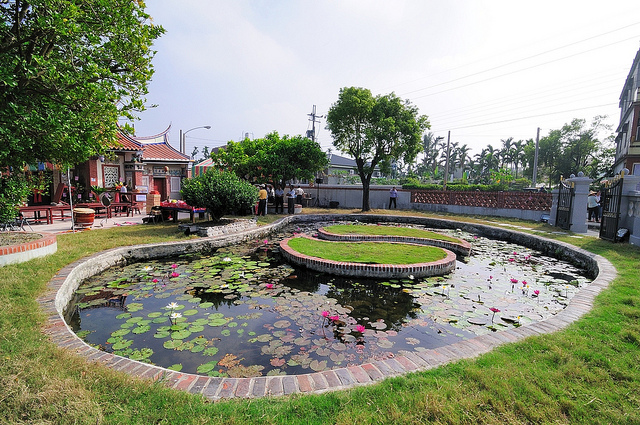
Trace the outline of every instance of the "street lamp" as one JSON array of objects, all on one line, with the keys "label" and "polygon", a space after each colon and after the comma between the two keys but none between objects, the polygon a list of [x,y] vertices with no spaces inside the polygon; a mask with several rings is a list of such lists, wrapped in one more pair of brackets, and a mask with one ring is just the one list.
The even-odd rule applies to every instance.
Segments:
[{"label": "street lamp", "polygon": [[184,132],[183,133],[181,129],[180,132],[180,151],[184,154],[186,154],[186,134],[191,131],[198,129],[204,128],[205,129],[211,129],[211,125],[207,125],[205,126],[200,126],[192,128]]}]

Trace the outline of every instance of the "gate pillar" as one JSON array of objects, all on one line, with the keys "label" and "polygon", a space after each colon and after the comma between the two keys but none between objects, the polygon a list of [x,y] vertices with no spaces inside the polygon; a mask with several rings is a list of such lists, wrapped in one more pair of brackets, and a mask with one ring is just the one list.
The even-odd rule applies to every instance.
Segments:
[{"label": "gate pillar", "polygon": [[588,197],[590,184],[593,180],[587,177],[573,177],[565,180],[574,184],[574,195],[570,231],[577,233],[587,233],[588,226],[587,225],[587,199]]},{"label": "gate pillar", "polygon": [[638,191],[638,186],[640,183],[640,176],[630,175],[624,175],[620,211],[620,222],[619,227],[628,229],[630,233],[630,242],[635,245],[640,245],[640,191]]}]

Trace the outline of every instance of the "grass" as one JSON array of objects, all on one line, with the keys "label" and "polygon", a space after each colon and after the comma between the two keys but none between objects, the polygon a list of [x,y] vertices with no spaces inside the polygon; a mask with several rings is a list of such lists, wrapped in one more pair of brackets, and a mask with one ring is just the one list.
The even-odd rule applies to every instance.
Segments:
[{"label": "grass", "polygon": [[410,237],[430,239],[459,243],[461,240],[439,233],[420,229],[404,227],[388,226],[354,225],[333,225],[324,228],[326,231],[331,233],[343,235],[373,235],[396,236]]},{"label": "grass", "polygon": [[437,261],[446,257],[445,251],[440,248],[421,245],[402,244],[383,242],[340,242],[324,241],[301,237],[289,240],[288,245],[297,252],[307,255],[329,260],[369,264],[412,264]]},{"label": "grass", "polygon": [[[58,269],[83,256],[110,247],[185,238],[173,225],[153,225],[101,230],[59,236],[57,254],[18,265],[1,268],[0,292],[0,423],[5,424],[293,424],[477,424],[529,424],[533,423],[640,424],[640,295],[637,269],[640,262],[640,249],[624,244],[614,244],[588,237],[552,236],[608,258],[619,273],[610,287],[599,295],[591,312],[561,332],[530,338],[518,343],[506,345],[474,359],[462,361],[432,370],[386,380],[375,385],[316,395],[254,400],[235,400],[210,403],[202,398],[167,389],[160,384],[141,381],[87,362],[54,346],[40,331],[43,319],[35,300]],[[542,230],[553,230],[545,225],[514,220],[499,220]],[[498,219],[463,218],[481,224]],[[420,215],[413,210],[406,215]]]}]

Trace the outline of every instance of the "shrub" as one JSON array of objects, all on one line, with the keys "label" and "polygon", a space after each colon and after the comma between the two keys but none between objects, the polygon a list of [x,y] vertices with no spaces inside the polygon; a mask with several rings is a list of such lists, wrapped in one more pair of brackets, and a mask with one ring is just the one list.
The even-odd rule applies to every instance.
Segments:
[{"label": "shrub", "polygon": [[0,223],[5,223],[14,220],[18,215],[20,205],[26,201],[27,197],[31,192],[31,186],[23,174],[11,173],[0,176]]},{"label": "shrub", "polygon": [[207,208],[213,219],[218,220],[225,214],[237,213],[244,215],[255,204],[258,194],[258,190],[248,182],[239,179],[234,173],[221,170],[209,169],[206,173],[183,182],[183,186],[181,191],[183,199],[190,205],[200,207]]}]

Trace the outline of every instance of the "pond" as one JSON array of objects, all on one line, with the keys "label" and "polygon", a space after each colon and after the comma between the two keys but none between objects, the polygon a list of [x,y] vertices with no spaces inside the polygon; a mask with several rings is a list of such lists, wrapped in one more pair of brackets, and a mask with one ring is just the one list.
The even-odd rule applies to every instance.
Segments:
[{"label": "pond", "polygon": [[405,351],[417,351],[435,348],[488,332],[495,332],[550,317],[564,308],[573,295],[590,281],[583,270],[525,247],[457,231],[437,231],[467,240],[472,244],[472,256],[458,260],[454,273],[436,278],[382,280],[343,278],[293,267],[283,262],[277,247],[279,241],[296,233],[314,234],[318,228],[332,223],[315,223],[307,226],[296,225],[268,238],[219,249],[215,252],[113,267],[83,282],[66,310],[66,320],[75,332],[88,343],[107,352],[177,370],[211,376],[251,377],[265,375],[309,373],[393,357]]}]

